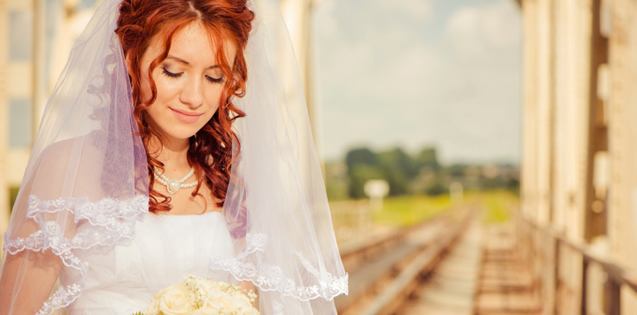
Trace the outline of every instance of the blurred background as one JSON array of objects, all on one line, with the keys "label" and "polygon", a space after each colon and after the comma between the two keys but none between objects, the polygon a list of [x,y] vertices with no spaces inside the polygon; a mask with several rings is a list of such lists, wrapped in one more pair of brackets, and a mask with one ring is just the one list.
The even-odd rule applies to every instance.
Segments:
[{"label": "blurred background", "polygon": [[[633,272],[637,267],[637,88],[637,4],[632,0],[279,0],[293,43],[303,82],[314,138],[322,164],[335,234],[350,281],[350,294],[335,300],[340,314],[637,314],[637,282]],[[101,0],[0,0],[0,233],[5,231],[46,101],[75,41]]]}]

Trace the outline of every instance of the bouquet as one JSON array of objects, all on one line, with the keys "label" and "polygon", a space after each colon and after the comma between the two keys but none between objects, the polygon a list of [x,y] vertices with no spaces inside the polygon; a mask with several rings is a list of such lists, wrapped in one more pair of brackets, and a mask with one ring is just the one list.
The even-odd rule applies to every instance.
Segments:
[{"label": "bouquet", "polygon": [[253,315],[258,315],[259,311],[252,307],[251,303],[255,301],[256,295],[254,292],[241,289],[237,286],[222,282],[212,281],[208,279],[203,279],[191,275],[186,277],[183,281],[174,284],[167,287],[155,294],[149,305],[144,309],[143,313],[138,313],[134,315],[236,315],[240,314]]}]

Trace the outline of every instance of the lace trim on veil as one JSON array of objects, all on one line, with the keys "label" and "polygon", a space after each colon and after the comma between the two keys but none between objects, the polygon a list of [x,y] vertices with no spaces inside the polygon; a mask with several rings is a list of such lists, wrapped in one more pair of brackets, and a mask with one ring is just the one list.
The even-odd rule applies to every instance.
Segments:
[{"label": "lace trim on veil", "polygon": [[[50,314],[57,309],[67,306],[80,296],[84,289],[85,272],[88,267],[87,263],[82,261],[74,255],[72,250],[87,250],[94,246],[114,246],[116,242],[122,238],[134,238],[135,218],[148,211],[148,196],[138,195],[129,200],[120,200],[112,198],[105,198],[96,202],[91,202],[86,198],[61,198],[54,200],[41,201],[38,197],[30,194],[27,217],[33,219],[40,225],[41,229],[25,238],[17,237],[13,239],[8,239],[8,231],[5,235],[5,242],[3,249],[13,255],[26,250],[37,252],[43,251],[50,248],[53,253],[61,258],[65,266],[73,269],[80,273],[80,281],[64,286],[60,286],[43,305],[36,315]],[[64,232],[58,223],[54,221],[47,221],[44,215],[56,213],[66,211],[75,215],[75,223],[85,218],[94,228],[77,233],[70,239],[64,236]],[[99,232],[97,228],[105,228]]]},{"label": "lace trim on veil", "polygon": [[[25,238],[17,237],[10,240],[5,232],[4,250],[13,255],[26,250],[38,252],[50,249],[53,253],[61,258],[65,266],[79,272],[80,280],[57,289],[39,311],[36,315],[52,314],[55,310],[68,306],[80,296],[84,289],[85,273],[89,265],[74,255],[73,250],[87,250],[95,246],[113,246],[122,238],[133,239],[135,229],[135,218],[148,211],[148,196],[139,195],[129,200],[106,198],[96,202],[91,202],[86,198],[64,198],[42,201],[32,194],[29,198],[28,217],[34,219],[42,229]],[[222,257],[212,257],[210,268],[228,271],[240,281],[251,281],[262,290],[280,292],[282,296],[291,296],[304,301],[320,297],[331,300],[337,295],[348,292],[348,275],[338,278],[328,273],[317,271],[299,252],[295,254],[307,271],[316,277],[318,284],[310,285],[298,285],[293,279],[286,277],[280,267],[258,261],[258,256],[264,252],[267,239],[265,234],[248,234],[246,236],[246,251],[234,258]],[[86,219],[94,229],[87,229],[77,233],[70,239],[64,236],[64,231],[56,221],[47,221],[45,215],[65,211],[73,213],[75,222]]]},{"label": "lace trim on veil", "polygon": [[259,233],[254,234],[248,233],[246,236],[246,251],[241,253],[238,257],[214,257],[211,259],[210,268],[223,270],[229,272],[239,281],[251,281],[262,290],[267,291],[276,291],[280,292],[282,297],[289,296],[305,301],[321,297],[331,301],[336,295],[348,293],[348,274],[340,278],[326,272],[320,272],[307,261],[300,252],[294,253],[307,271],[316,277],[318,284],[310,285],[299,285],[292,279],[285,276],[283,270],[277,266],[258,261],[259,252],[263,253],[267,239],[267,235]]}]

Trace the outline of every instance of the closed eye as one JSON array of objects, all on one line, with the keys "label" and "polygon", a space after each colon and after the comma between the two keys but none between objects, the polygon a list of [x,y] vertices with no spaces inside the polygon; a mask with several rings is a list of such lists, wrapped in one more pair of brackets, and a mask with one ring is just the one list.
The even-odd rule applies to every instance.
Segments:
[{"label": "closed eye", "polygon": [[208,76],[206,76],[206,78],[209,82],[214,83],[221,83],[223,80],[223,76],[219,78],[215,78]]},{"label": "closed eye", "polygon": [[180,77],[183,73],[175,73],[169,72],[165,67],[161,68],[163,69],[162,73],[167,76],[171,78],[176,78]]},{"label": "closed eye", "polygon": [[[179,73],[174,73],[169,71],[164,67],[162,67],[162,73],[167,76],[171,78],[178,78],[182,76],[183,72]],[[223,80],[223,76],[219,78],[214,78],[209,76],[205,76],[207,80],[211,83],[221,83]]]}]

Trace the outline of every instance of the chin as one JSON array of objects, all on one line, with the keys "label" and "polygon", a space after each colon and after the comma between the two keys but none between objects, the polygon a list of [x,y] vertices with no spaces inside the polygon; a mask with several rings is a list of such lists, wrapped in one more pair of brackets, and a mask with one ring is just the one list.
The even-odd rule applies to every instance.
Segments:
[{"label": "chin", "polygon": [[195,136],[198,130],[194,131],[188,132],[183,132],[170,134],[170,136],[176,139],[182,140],[186,140],[191,138],[191,137]]},{"label": "chin", "polygon": [[160,132],[168,140],[176,140],[178,141],[187,140],[193,136],[203,128],[206,124],[201,122],[193,124],[185,124],[181,122],[174,122],[164,122],[156,125]]},{"label": "chin", "polygon": [[195,129],[187,128],[181,129],[181,128],[177,130],[172,130],[164,133],[166,136],[176,140],[186,140],[190,138],[196,134],[201,128]]}]

